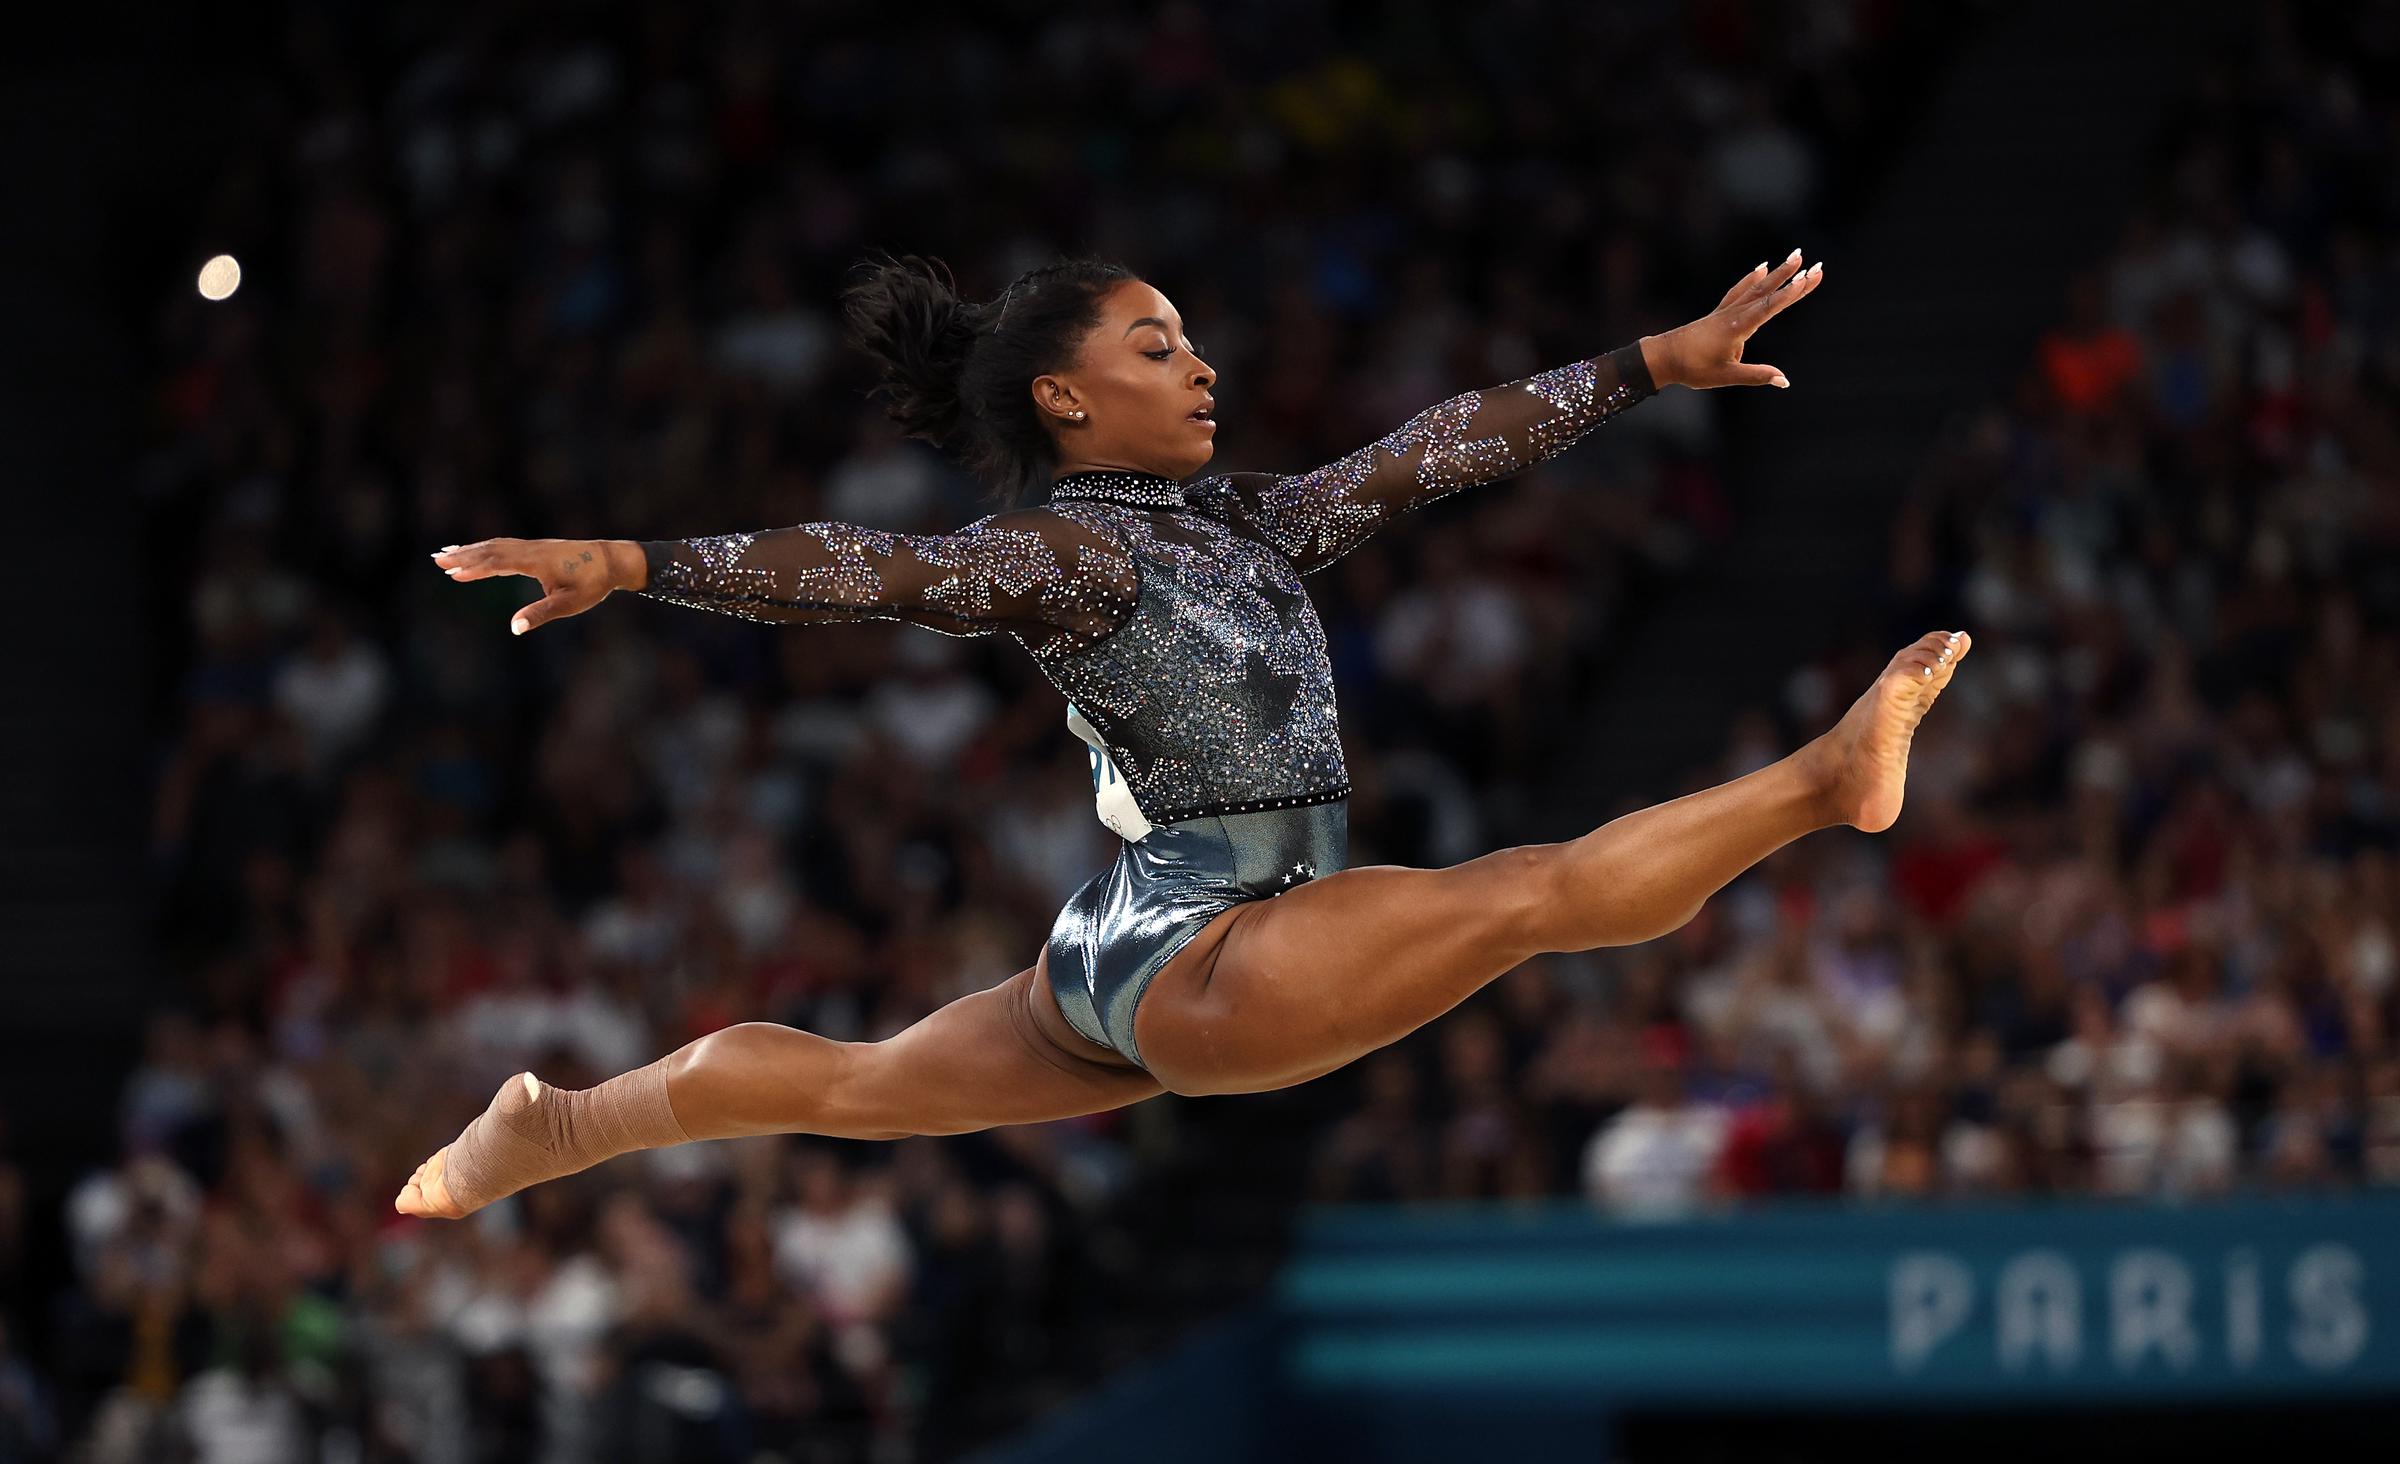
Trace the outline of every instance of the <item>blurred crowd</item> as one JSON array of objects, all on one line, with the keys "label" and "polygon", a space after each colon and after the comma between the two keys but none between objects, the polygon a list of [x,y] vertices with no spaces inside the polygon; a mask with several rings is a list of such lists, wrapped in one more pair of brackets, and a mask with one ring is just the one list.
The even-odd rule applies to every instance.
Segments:
[{"label": "blurred crowd", "polygon": [[[1121,1217],[1231,1101],[1163,1099],[1087,1120],[885,1145],[765,1138],[634,1155],[447,1225],[392,1214],[398,1182],[520,1067],[580,1087],[733,1021],[767,1019],[870,1041],[1025,965],[1058,905],[1108,854],[1058,699],[1006,645],[881,624],[784,631],[626,598],[517,642],[504,625],[530,586],[447,583],[419,555],[482,536],[676,536],[825,518],[932,531],[981,513],[973,485],[880,422],[832,315],[844,269],[875,243],[944,254],[981,295],[1060,247],[1125,259],[1173,296],[1222,374],[1227,467],[1313,467],[1454,390],[1508,380],[1674,323],[1857,186],[1903,42],[1885,6],[1693,4],[1633,10],[1401,7],[1361,50],[1332,5],[1168,6],[1136,21],[986,10],[896,36],[815,8],[499,7],[404,18],[297,7],[256,152],[228,173],[208,235],[245,258],[242,294],[167,308],[145,547],[163,650],[155,844],[160,938],[185,1001],[152,1017],[109,1155],[69,1197],[73,1288],[0,1338],[0,1458],[553,1460],[946,1458],[1071,1396],[1114,1363],[1109,1258],[1145,1242]],[[1898,644],[1933,624],[1969,627],[1975,656],[1918,738],[1908,813],[1890,836],[1817,835],[1788,847],[1661,942],[1528,963],[1431,1028],[1315,1088],[1330,1113],[1295,1201],[1587,1195],[1614,1213],[1661,1217],[1763,1194],[2185,1196],[2399,1180],[2400,502],[2400,172],[2388,8],[2282,10],[2191,99],[2120,242],[2077,282],[2008,398],[1958,422],[1895,523],[1881,629],[1800,669],[1697,776],[1738,776],[1830,722]],[[1540,787],[1546,707],[1573,700],[1630,604],[1729,529],[1710,397],[1672,392],[1506,488],[1448,499],[1314,579],[1345,699],[1356,862],[1450,863],[1495,846]],[[24,1224],[0,1173],[0,1250]]]},{"label": "blurred crowd", "polygon": [[1583,1193],[1614,1214],[1665,1218],[1772,1193],[1882,1200],[2075,1193],[2183,1199],[2254,1187],[2299,1191],[2400,1182],[2400,309],[2400,11],[2390,6],[2267,10],[2244,60],[2210,72],[2186,104],[2120,240],[2076,280],[2011,393],[1954,424],[1895,521],[1875,632],[1798,670],[1779,705],[1749,715],[1694,785],[1748,772],[1830,723],[1900,645],[1931,628],[1969,628],[1974,653],[1916,738],[1906,815],[1891,835],[1818,834],[1786,848],[1669,938],[1638,948],[1534,962],[1415,1041],[1364,1063],[1356,1105],[1317,1149],[1316,1194],[1343,1200]]},{"label": "blurred crowd", "polygon": [[[937,1459],[1019,1424],[1102,1377],[1144,1333],[1106,1291],[1142,1239],[1117,1219],[1213,1119],[1173,1097],[1086,1120],[876,1146],[786,1136],[636,1154],[448,1224],[393,1214],[399,1182],[519,1068],[582,1087],[734,1021],[772,1020],[871,1041],[1027,964],[1061,901],[1109,857],[1059,699],[1008,644],[879,623],[785,631],[628,597],[518,641],[504,627],[528,583],[451,584],[421,556],[477,537],[675,537],[829,518],[933,532],[986,512],[974,484],[881,421],[834,314],[845,270],[875,244],[943,255],[978,296],[1060,250],[1123,259],[1172,295],[1220,372],[1228,468],[1305,469],[1364,443],[1440,397],[1596,354],[1702,309],[1752,257],[1855,197],[1917,34],[1883,4],[1756,6],[1692,2],[1621,11],[1396,4],[1361,34],[1329,3],[1168,4],[1145,16],[986,5],[905,28],[836,6],[299,6],[199,240],[244,260],[238,295],[166,305],[143,543],[160,666],[154,855],[159,939],[179,1002],[150,1016],[119,1132],[67,1200],[73,1286],[12,1319],[50,1339],[36,1368],[0,1333],[0,1458],[495,1461]],[[1350,736],[1358,859],[1440,863],[1482,853],[1535,794],[1545,706],[1586,686],[1616,618],[1729,526],[1710,400],[1675,392],[1500,492],[1459,495],[1312,582],[1331,635]]]}]

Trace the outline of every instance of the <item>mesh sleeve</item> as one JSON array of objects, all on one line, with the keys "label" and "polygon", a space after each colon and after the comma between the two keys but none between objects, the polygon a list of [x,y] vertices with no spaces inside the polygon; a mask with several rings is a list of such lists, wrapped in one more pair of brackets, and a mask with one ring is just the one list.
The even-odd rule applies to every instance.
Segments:
[{"label": "mesh sleeve", "polygon": [[815,522],[774,530],[641,542],[649,577],[640,593],[660,600],[783,625],[894,618],[957,637],[1010,631],[1033,643],[1064,635],[1083,642],[1103,637],[1131,612],[1135,595],[1135,571],[1125,547],[1104,531],[1040,508],[987,516],[946,535],[907,535],[838,522]]},{"label": "mesh sleeve", "polygon": [[1637,343],[1513,383],[1462,394],[1425,409],[1383,438],[1313,471],[1292,475],[1243,473],[1226,475],[1245,513],[1265,538],[1306,574],[1325,567],[1362,542],[1392,518],[1462,488],[1502,478],[1565,451],[1599,424],[1649,396],[1656,390]]}]

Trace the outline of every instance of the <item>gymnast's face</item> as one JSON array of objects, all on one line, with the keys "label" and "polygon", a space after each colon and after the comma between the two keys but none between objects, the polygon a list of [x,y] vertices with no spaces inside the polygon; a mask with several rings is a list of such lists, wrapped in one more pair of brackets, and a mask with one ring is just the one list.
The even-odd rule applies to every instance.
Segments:
[{"label": "gymnast's face", "polygon": [[1037,377],[1031,385],[1035,403],[1058,444],[1059,473],[1108,468],[1145,472],[1181,480],[1200,470],[1213,456],[1214,421],[1194,414],[1210,408],[1215,375],[1186,334],[1183,320],[1167,297],[1143,281],[1122,281],[1103,298],[1101,322],[1086,338],[1073,365],[1064,372]]}]

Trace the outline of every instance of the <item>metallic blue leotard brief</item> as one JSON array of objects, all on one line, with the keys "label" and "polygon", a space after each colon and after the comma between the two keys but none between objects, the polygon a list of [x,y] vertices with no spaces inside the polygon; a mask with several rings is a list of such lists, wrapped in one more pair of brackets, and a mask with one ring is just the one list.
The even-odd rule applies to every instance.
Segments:
[{"label": "metallic blue leotard brief", "polygon": [[1055,921],[1047,943],[1047,975],[1060,1009],[1078,1032],[1144,1066],[1134,1036],[1134,1010],[1156,973],[1220,912],[1245,900],[1268,897],[1344,867],[1347,854],[1347,803],[1345,799],[1294,808],[1213,815],[1152,827],[1142,839],[1123,842],[1112,864],[1071,896]]}]

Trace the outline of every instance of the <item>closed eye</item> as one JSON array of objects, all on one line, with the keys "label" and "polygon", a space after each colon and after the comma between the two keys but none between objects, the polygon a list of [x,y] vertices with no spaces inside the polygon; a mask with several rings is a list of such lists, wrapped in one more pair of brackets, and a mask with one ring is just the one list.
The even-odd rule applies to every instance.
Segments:
[{"label": "closed eye", "polygon": [[[1171,358],[1176,352],[1172,347],[1154,351],[1142,352],[1153,359],[1164,360]],[[1197,343],[1192,343],[1188,348],[1193,355],[1197,357],[1203,354]]]}]

